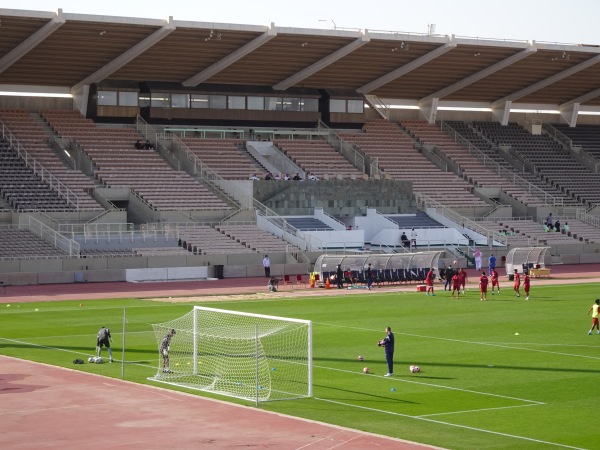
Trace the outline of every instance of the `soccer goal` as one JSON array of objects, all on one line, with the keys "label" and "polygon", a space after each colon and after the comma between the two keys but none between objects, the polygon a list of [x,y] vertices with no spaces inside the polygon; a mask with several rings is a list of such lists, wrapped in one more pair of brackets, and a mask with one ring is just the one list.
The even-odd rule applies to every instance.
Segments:
[{"label": "soccer goal", "polygon": [[312,397],[312,321],[195,306],[191,312],[170,322],[152,324],[159,348],[165,337],[171,330],[177,331],[170,340],[168,354],[169,370],[163,370],[163,355],[159,354],[159,364],[157,373],[151,380],[258,402]]}]

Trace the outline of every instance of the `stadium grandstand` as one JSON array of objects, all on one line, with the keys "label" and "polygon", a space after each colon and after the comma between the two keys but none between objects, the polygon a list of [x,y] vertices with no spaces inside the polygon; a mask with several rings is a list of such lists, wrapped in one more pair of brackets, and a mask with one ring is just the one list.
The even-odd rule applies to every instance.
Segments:
[{"label": "stadium grandstand", "polygon": [[168,268],[182,279],[261,276],[263,257],[268,253],[274,276],[308,274],[321,254],[401,253],[411,250],[403,244],[402,233],[415,234],[418,249],[441,251],[440,267],[459,258],[462,267],[472,267],[475,247],[502,258],[514,247],[549,246],[546,264],[600,263],[600,46],[470,38],[443,35],[335,28],[330,30],[85,15],[73,13],[0,9],[3,38],[0,42],[0,247],[0,279],[5,285],[126,280],[156,280],[154,268]]}]

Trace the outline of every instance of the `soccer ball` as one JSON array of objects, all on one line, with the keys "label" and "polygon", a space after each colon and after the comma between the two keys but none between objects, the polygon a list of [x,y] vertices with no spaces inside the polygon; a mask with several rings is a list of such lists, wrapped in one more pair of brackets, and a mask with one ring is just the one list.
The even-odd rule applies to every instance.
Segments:
[{"label": "soccer ball", "polygon": [[367,374],[369,373],[369,369],[368,367],[364,367],[363,370],[364,373]]},{"label": "soccer ball", "polygon": [[409,367],[411,373],[415,373],[420,372],[420,368],[419,367],[415,365],[411,365],[410,368]]},{"label": "soccer ball", "polygon": [[358,357],[358,361],[363,361],[363,359],[364,359],[362,355],[359,355]]}]

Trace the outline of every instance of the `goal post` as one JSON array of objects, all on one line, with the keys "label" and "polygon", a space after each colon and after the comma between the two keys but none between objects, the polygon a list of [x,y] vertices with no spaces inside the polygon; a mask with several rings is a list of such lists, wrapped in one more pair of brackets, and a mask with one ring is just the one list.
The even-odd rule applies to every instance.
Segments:
[{"label": "goal post", "polygon": [[[257,402],[312,397],[312,321],[197,306],[194,306],[193,310],[181,317],[168,322],[152,325],[159,350],[163,347],[167,349],[167,357],[160,353],[157,373],[150,380]],[[170,333],[175,330],[166,345],[164,340]]]}]

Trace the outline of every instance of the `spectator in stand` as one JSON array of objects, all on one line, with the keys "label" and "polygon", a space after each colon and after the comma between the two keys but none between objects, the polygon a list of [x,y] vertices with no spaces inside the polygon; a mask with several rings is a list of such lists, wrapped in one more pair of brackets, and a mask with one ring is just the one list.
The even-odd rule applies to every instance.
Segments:
[{"label": "spectator in stand", "polygon": [[249,178],[249,179],[254,181],[259,180],[261,179],[257,176],[256,172],[255,174],[251,175]]},{"label": "spectator in stand", "polygon": [[144,145],[144,148],[148,150],[153,149],[154,149],[154,147],[150,141],[148,139]]},{"label": "spectator in stand", "polygon": [[286,173],[283,178],[285,181],[286,179],[286,181],[291,179],[290,175],[287,173]]},{"label": "spectator in stand", "polygon": [[408,248],[410,247],[410,242],[405,232],[406,231],[403,231],[401,237],[400,236],[401,243],[403,247]]},{"label": "spectator in stand", "polygon": [[135,148],[139,150],[143,149],[144,148],[144,144],[140,142],[142,141],[138,139],[135,144]]},{"label": "spectator in stand", "polygon": [[553,220],[552,213],[549,213],[549,214],[546,219],[546,224],[547,224],[549,228],[553,226],[554,221]]},{"label": "spectator in stand", "polygon": [[278,173],[277,172],[274,176],[274,180],[281,180],[281,175]]},{"label": "spectator in stand", "polygon": [[565,222],[565,224],[563,228],[563,231],[568,234],[570,228],[569,227],[568,222]]},{"label": "spectator in stand", "polygon": [[302,180],[299,174],[297,172],[292,178],[292,180],[297,181],[298,181]]},{"label": "spectator in stand", "polygon": [[312,173],[309,172],[307,176],[307,179],[313,181],[319,180],[318,179],[318,177]]},{"label": "spectator in stand", "polygon": [[559,220],[556,220],[555,224],[554,225],[554,231],[558,233],[560,233],[561,229],[561,225]]},{"label": "spectator in stand", "polygon": [[417,233],[415,230],[415,228],[412,228],[411,233],[410,242],[411,250],[416,250],[417,248],[416,237],[417,239]]},{"label": "spectator in stand", "polygon": [[264,179],[267,180],[272,180],[273,178],[272,174],[269,172],[265,175]]}]

